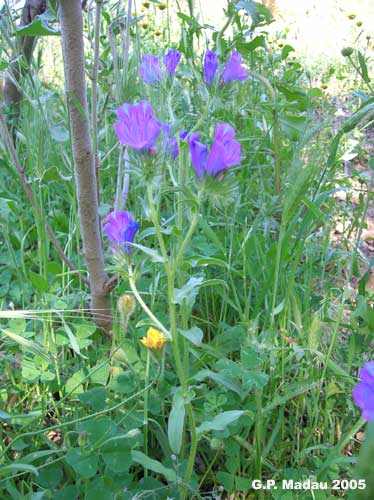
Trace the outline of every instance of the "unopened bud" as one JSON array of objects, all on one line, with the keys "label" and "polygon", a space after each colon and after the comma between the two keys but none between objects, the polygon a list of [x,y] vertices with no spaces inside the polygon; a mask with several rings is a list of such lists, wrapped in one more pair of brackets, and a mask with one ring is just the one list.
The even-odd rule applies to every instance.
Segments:
[{"label": "unopened bud", "polygon": [[341,53],[344,57],[348,57],[352,55],[353,51],[353,48],[351,47],[346,47],[342,49]]},{"label": "unopened bud", "polygon": [[123,294],[118,300],[118,302],[117,307],[119,311],[123,316],[128,318],[132,315],[135,310],[136,304],[135,300],[133,296],[128,294]]}]

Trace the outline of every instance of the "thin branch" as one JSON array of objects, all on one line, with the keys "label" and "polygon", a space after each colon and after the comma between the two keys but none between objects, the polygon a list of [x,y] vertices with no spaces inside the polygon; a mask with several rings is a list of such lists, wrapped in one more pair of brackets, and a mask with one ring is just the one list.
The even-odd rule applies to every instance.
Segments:
[{"label": "thin branch", "polygon": [[97,190],[98,203],[100,203],[100,183],[99,174],[100,162],[98,152],[98,141],[97,118],[97,106],[98,84],[98,68],[99,62],[100,40],[100,32],[101,12],[102,0],[96,0],[95,20],[94,39],[94,54],[92,74],[91,109],[92,133],[93,151],[95,163]]},{"label": "thin branch", "polygon": [[46,220],[40,208],[37,204],[33,193],[27,180],[19,160],[11,137],[8,129],[4,115],[0,108],[0,123],[7,148],[13,161],[13,162],[26,194],[32,206],[40,215],[43,220],[44,220],[45,228],[54,247],[63,262],[67,265],[70,270],[74,271],[82,282],[89,286],[90,284],[89,279],[80,273],[64,252],[57,239],[52,229]]}]

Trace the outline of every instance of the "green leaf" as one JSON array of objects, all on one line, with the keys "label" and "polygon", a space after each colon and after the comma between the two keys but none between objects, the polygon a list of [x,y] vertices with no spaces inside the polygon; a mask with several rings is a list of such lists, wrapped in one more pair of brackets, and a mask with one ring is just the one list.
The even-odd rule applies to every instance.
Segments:
[{"label": "green leaf", "polygon": [[85,373],[83,369],[81,369],[73,374],[66,382],[65,385],[65,389],[66,393],[76,394],[84,392],[84,389],[82,384],[86,379],[87,378]]},{"label": "green leaf", "polygon": [[236,393],[242,398],[242,390],[241,385],[234,380],[229,376],[216,373],[210,370],[204,369],[195,374],[193,378],[196,380],[201,381],[208,377],[211,378],[219,384]]},{"label": "green leaf", "polygon": [[112,472],[118,474],[122,473],[127,472],[132,464],[132,455],[127,443],[123,439],[112,443],[108,443],[102,450],[102,456],[105,463],[108,469]]},{"label": "green leaf", "polygon": [[287,44],[282,48],[281,54],[281,58],[282,60],[286,59],[291,52],[295,51],[295,49],[291,46]]},{"label": "green leaf", "polygon": [[266,48],[266,40],[264,35],[259,35],[255,37],[249,42],[241,41],[239,40],[236,45],[237,50],[239,50],[244,56],[248,57],[256,48],[261,47]]},{"label": "green leaf", "polygon": [[16,36],[59,36],[61,33],[59,29],[50,26],[49,22],[54,20],[54,16],[49,12],[47,11],[43,14],[35,16],[31,23],[25,26],[21,26],[16,28]]},{"label": "green leaf", "polygon": [[80,448],[70,448],[67,453],[66,458],[66,462],[74,469],[77,474],[83,478],[88,479],[96,475],[98,467],[99,458],[99,454],[84,455]]},{"label": "green leaf", "polygon": [[188,15],[181,13],[183,12],[178,12],[177,14],[179,18],[186,22],[191,27],[199,30],[203,28],[195,19],[195,18],[187,16]]},{"label": "green leaf", "polygon": [[235,3],[235,8],[238,10],[242,9],[246,11],[248,16],[252,19],[251,31],[253,31],[257,26],[261,26],[269,24],[273,21],[271,11],[266,7],[259,2],[255,2],[251,0],[242,0]]},{"label": "green leaf", "polygon": [[164,261],[163,257],[155,250],[152,249],[142,245],[133,243],[129,243],[130,246],[133,247],[137,248],[147,255],[151,258],[152,262],[157,263],[163,263]]},{"label": "green leaf", "polygon": [[274,312],[273,311],[274,316],[278,315],[279,313],[283,311],[285,304],[285,299],[283,299],[278,306],[275,307]]},{"label": "green leaf", "polygon": [[188,330],[184,330],[180,329],[178,331],[187,339],[192,343],[197,346],[199,347],[201,345],[203,337],[203,333],[201,329],[195,326]]},{"label": "green leaf", "polygon": [[31,473],[37,476],[38,476],[39,473],[37,469],[33,466],[29,464],[19,463],[13,463],[8,465],[0,467],[0,476],[5,474],[6,475],[11,474],[22,471],[25,472]]},{"label": "green leaf", "polygon": [[243,387],[247,390],[248,390],[254,387],[257,388],[263,388],[267,383],[269,379],[269,375],[266,374],[262,372],[252,371],[244,371],[243,374]]},{"label": "green leaf", "polygon": [[131,456],[132,454],[132,460],[137,463],[141,465],[146,469],[152,470],[154,472],[161,474],[170,482],[175,482],[177,478],[175,471],[164,466],[158,461],[150,458],[141,452],[137,451],[132,451]]},{"label": "green leaf", "polygon": [[216,474],[216,478],[219,483],[222,483],[223,487],[226,492],[232,492],[234,487],[234,475],[231,474],[227,472],[221,471],[220,471]]},{"label": "green leaf", "polygon": [[55,489],[60,482],[63,476],[62,464],[58,463],[55,463],[42,468],[40,471],[38,479],[36,480],[37,484],[38,484],[44,488]]},{"label": "green leaf", "polygon": [[105,386],[107,385],[108,377],[109,377],[110,367],[107,363],[102,363],[101,365],[98,363],[92,368],[90,378],[92,382],[92,383],[99,384]]},{"label": "green leaf", "polygon": [[182,388],[178,388],[174,395],[171,410],[168,421],[168,436],[169,444],[171,449],[175,454],[179,454],[181,447],[184,428],[185,410],[185,401],[184,401]]},{"label": "green leaf", "polygon": [[368,70],[365,58],[360,50],[359,52],[358,50],[358,57],[359,63],[361,70],[362,78],[363,78],[365,82],[369,82],[370,84],[370,78],[368,72]]},{"label": "green leaf", "polygon": [[187,306],[192,307],[199,292],[199,288],[202,284],[204,279],[203,277],[195,278],[191,277],[188,281],[181,289],[174,288],[174,298],[173,303],[182,305],[185,300]]},{"label": "green leaf", "polygon": [[305,131],[306,122],[306,118],[302,116],[287,115],[283,115],[280,119],[281,127],[284,132],[291,140],[295,141],[299,140],[302,135]]},{"label": "green leaf", "polygon": [[120,394],[130,394],[135,392],[137,385],[137,381],[134,376],[131,372],[128,371],[121,373],[112,380],[109,385],[110,390]]},{"label": "green leaf", "polygon": [[106,439],[115,436],[117,431],[117,427],[114,421],[108,418],[101,418],[97,419],[91,419],[81,423],[78,427],[78,432],[87,434],[87,440],[88,444],[92,446],[96,446]]},{"label": "green leaf", "polygon": [[99,411],[105,409],[105,404],[106,396],[105,389],[101,387],[96,387],[78,395],[78,399],[85,404],[91,407],[95,411]]},{"label": "green leaf", "polygon": [[316,387],[320,384],[320,381],[315,381],[315,382],[303,384],[293,384],[290,388],[290,385],[283,396],[278,395],[273,398],[272,402],[263,408],[263,413],[269,412],[278,406],[285,404],[288,400],[293,399],[302,394]]},{"label": "green leaf", "polygon": [[59,315],[64,327],[65,331],[68,336],[72,350],[85,359],[89,359],[81,354],[78,342],[74,334],[69,326],[64,320],[62,315]]},{"label": "green leaf", "polygon": [[36,342],[28,339],[23,338],[23,337],[8,330],[0,329],[1,332],[8,337],[16,342],[21,346],[27,351],[31,352],[36,355],[42,357],[49,362],[50,358],[46,349]]},{"label": "green leaf", "polygon": [[32,285],[35,290],[41,291],[43,292],[48,291],[49,285],[48,286],[48,281],[42,276],[31,271],[29,271],[29,278]]},{"label": "green leaf", "polygon": [[223,431],[230,424],[235,422],[243,415],[249,413],[241,410],[233,410],[227,411],[222,413],[218,415],[211,421],[206,421],[202,423],[198,428],[197,426],[196,432],[199,434],[212,430],[219,431]]}]

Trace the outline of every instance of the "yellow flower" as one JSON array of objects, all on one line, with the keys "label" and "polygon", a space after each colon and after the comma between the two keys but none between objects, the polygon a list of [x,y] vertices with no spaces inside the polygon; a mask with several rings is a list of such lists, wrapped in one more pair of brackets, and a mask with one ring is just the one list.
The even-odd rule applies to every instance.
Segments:
[{"label": "yellow flower", "polygon": [[145,7],[143,8],[149,8],[150,6],[150,2],[148,1],[144,1],[142,5]]},{"label": "yellow flower", "polygon": [[156,36],[161,36],[162,35],[161,31],[157,30],[154,32],[155,37]]},{"label": "yellow flower", "polygon": [[348,16],[349,19],[352,20],[356,18],[356,14],[354,13],[349,13]]},{"label": "yellow flower", "polygon": [[321,88],[325,90],[326,88],[327,90],[328,86],[326,83],[322,83],[321,86]]},{"label": "yellow flower", "polygon": [[147,29],[149,27],[149,23],[145,22],[144,21],[141,25],[143,29]]},{"label": "yellow flower", "polygon": [[161,349],[166,341],[166,340],[163,334],[158,330],[152,327],[150,328],[149,328],[147,332],[147,336],[140,339],[140,342],[144,345],[150,349]]},{"label": "yellow flower", "polygon": [[160,10],[165,10],[167,8],[167,4],[165,3],[160,3],[159,2],[158,7]]}]

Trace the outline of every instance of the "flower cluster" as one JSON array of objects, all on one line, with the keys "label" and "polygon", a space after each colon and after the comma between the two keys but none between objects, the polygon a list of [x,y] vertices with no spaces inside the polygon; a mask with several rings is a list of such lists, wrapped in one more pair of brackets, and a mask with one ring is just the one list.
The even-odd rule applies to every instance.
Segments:
[{"label": "flower cluster", "polygon": [[[154,117],[151,105],[146,100],[134,105],[125,103],[117,111],[119,121],[114,124],[115,131],[121,143],[129,146],[139,153],[143,154],[157,151],[154,145],[161,131],[163,136],[163,145],[166,155],[175,160],[178,155],[178,145],[176,137],[171,135],[172,128],[170,124],[162,124]],[[215,129],[214,139],[209,153],[206,145],[201,142],[199,134],[195,133],[189,134],[186,130],[180,131],[180,139],[188,141],[192,163],[200,180],[203,180],[203,173],[209,176],[217,176],[220,172],[241,162],[241,146],[235,138],[235,130],[227,123],[218,123]]]},{"label": "flower cluster", "polygon": [[[242,81],[247,79],[249,75],[247,69],[242,64],[242,56],[237,50],[233,50],[230,57],[223,70],[219,81],[224,84],[234,80],[240,80]],[[207,50],[204,57],[204,61],[203,65],[205,82],[208,87],[210,87],[215,78],[219,64],[219,60],[217,54],[211,50]]]},{"label": "flower cluster", "polygon": [[[142,56],[139,72],[143,79],[144,83],[153,85],[158,83],[163,77],[163,71],[161,67],[160,61],[158,57],[152,54],[146,54]],[[164,55],[163,60],[165,71],[167,76],[172,77],[175,75],[176,69],[179,63],[181,58],[181,54],[178,50],[174,49],[169,49],[167,53]]]},{"label": "flower cluster", "polygon": [[239,143],[235,138],[235,131],[228,123],[220,123],[216,125],[214,139],[208,155],[208,147],[204,144],[200,142],[200,136],[196,133],[191,134],[188,139],[192,162],[199,179],[202,180],[204,171],[209,176],[216,176],[222,171],[232,166],[239,164],[241,160],[241,147]]},{"label": "flower cluster", "polygon": [[362,411],[362,418],[369,421],[374,421],[374,362],[369,362],[360,370],[359,374],[361,381],[354,387],[353,392],[353,396],[355,403]]}]

